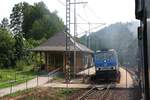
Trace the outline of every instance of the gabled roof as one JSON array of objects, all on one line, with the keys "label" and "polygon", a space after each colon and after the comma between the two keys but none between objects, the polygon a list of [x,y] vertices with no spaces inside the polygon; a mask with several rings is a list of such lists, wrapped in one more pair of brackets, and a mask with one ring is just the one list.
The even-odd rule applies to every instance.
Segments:
[{"label": "gabled roof", "polygon": [[[57,33],[46,41],[37,47],[36,47],[30,50],[35,51],[66,51],[66,33],[62,32],[58,32],[60,33]],[[76,42],[75,41],[76,49],[75,50],[77,51],[81,51],[86,52],[93,53],[93,51],[80,43]],[[69,42],[70,46],[70,50],[73,51],[74,51],[74,40],[73,38],[70,38]]]}]

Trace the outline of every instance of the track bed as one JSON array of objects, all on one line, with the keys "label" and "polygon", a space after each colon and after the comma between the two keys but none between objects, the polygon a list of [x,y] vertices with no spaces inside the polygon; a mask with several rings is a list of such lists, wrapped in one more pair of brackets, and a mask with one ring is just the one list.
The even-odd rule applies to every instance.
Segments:
[{"label": "track bed", "polygon": [[[105,88],[104,90],[94,90],[85,97],[85,98],[79,100],[140,100],[140,98],[139,93],[137,89],[109,89],[109,92],[108,90],[107,94],[104,95],[105,91],[106,92]],[[78,92],[71,95],[68,99],[71,100],[78,100],[77,96],[78,97],[80,97],[87,91],[89,90],[87,89],[83,90],[82,90]]]}]

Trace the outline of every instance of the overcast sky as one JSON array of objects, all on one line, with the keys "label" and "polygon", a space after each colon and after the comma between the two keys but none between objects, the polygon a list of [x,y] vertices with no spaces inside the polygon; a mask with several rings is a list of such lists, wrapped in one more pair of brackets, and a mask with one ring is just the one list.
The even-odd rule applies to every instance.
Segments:
[{"label": "overcast sky", "polygon": [[[87,2],[89,3],[85,4],[81,4],[77,5],[77,22],[80,23],[89,23],[87,22],[94,23],[106,23],[107,25],[110,24],[118,22],[128,22],[135,21],[135,17],[134,13],[135,9],[135,3],[134,5],[135,0],[76,0],[78,2],[82,1]],[[1,0],[0,7],[1,16],[0,14],[0,20],[4,17],[5,17],[9,18],[12,8],[14,5],[14,4],[24,1],[29,2],[27,3],[32,4],[35,2],[43,1],[47,6],[50,11],[58,10],[58,14],[63,20],[65,23],[65,8],[64,3],[65,5],[65,0]],[[82,31],[88,30],[89,25],[78,25],[78,32],[81,32],[82,34]],[[96,27],[101,28],[99,27],[100,25],[98,24],[91,24],[91,29]],[[72,17],[73,15],[73,5],[71,6],[72,12]],[[72,18],[71,17],[73,23],[73,16]],[[71,0],[72,3],[74,0]]]}]

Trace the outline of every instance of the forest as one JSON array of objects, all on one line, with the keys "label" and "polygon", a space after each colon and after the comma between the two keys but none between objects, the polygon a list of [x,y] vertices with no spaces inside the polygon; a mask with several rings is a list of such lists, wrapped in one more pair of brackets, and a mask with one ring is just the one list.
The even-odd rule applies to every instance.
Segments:
[{"label": "forest", "polygon": [[32,5],[31,5],[26,2],[21,2],[19,3],[14,5],[14,6],[10,15],[10,18],[4,18],[1,20],[0,27],[0,68],[14,68],[19,70],[23,70],[23,66],[24,67],[28,65],[31,65],[34,59],[33,59],[35,55],[34,54],[30,52],[30,49],[38,45],[47,39],[52,36],[56,33],[64,30],[64,24],[61,18],[57,15],[57,11],[52,12],[48,10],[47,6],[42,2],[35,3]]},{"label": "forest", "polygon": [[86,45],[88,44],[88,41],[91,41],[89,42],[89,46],[92,50],[97,51],[95,50],[110,49],[115,49],[117,52],[119,57],[119,61],[121,65],[130,64],[127,66],[133,67],[137,66],[137,55],[138,45],[137,32],[137,28],[139,23],[137,22],[129,22],[125,23],[117,22],[119,23],[115,23],[103,28],[103,29],[97,31],[92,33],[88,36],[85,35],[80,38],[80,42]]}]

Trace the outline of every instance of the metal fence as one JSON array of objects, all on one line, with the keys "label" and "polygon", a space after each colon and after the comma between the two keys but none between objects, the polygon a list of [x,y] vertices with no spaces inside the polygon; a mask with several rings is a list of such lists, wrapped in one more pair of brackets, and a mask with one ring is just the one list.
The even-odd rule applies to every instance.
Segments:
[{"label": "metal fence", "polygon": [[[48,73],[47,72],[37,71],[34,76],[35,77],[30,77],[27,73],[26,71],[14,72],[12,73],[11,71],[9,74],[7,70],[7,75],[5,71],[1,72],[0,71],[0,76],[4,75],[2,76],[4,77],[0,77],[0,90],[3,89],[9,89],[9,92],[10,94],[13,93],[13,88],[17,85],[23,84],[21,85],[23,85],[23,89],[20,90],[23,90],[34,87],[38,87],[39,85],[40,80],[39,77],[43,75],[43,76],[47,78],[48,79],[44,82],[48,82],[48,81],[53,78],[49,78],[52,77],[61,69],[60,68],[56,69]],[[28,82],[32,80],[34,80],[34,84],[35,85],[31,86],[32,84]],[[22,75],[17,75],[20,74]],[[11,78],[10,76],[11,74]],[[14,92],[16,92],[15,90]],[[5,79],[7,80],[4,80]]]}]

